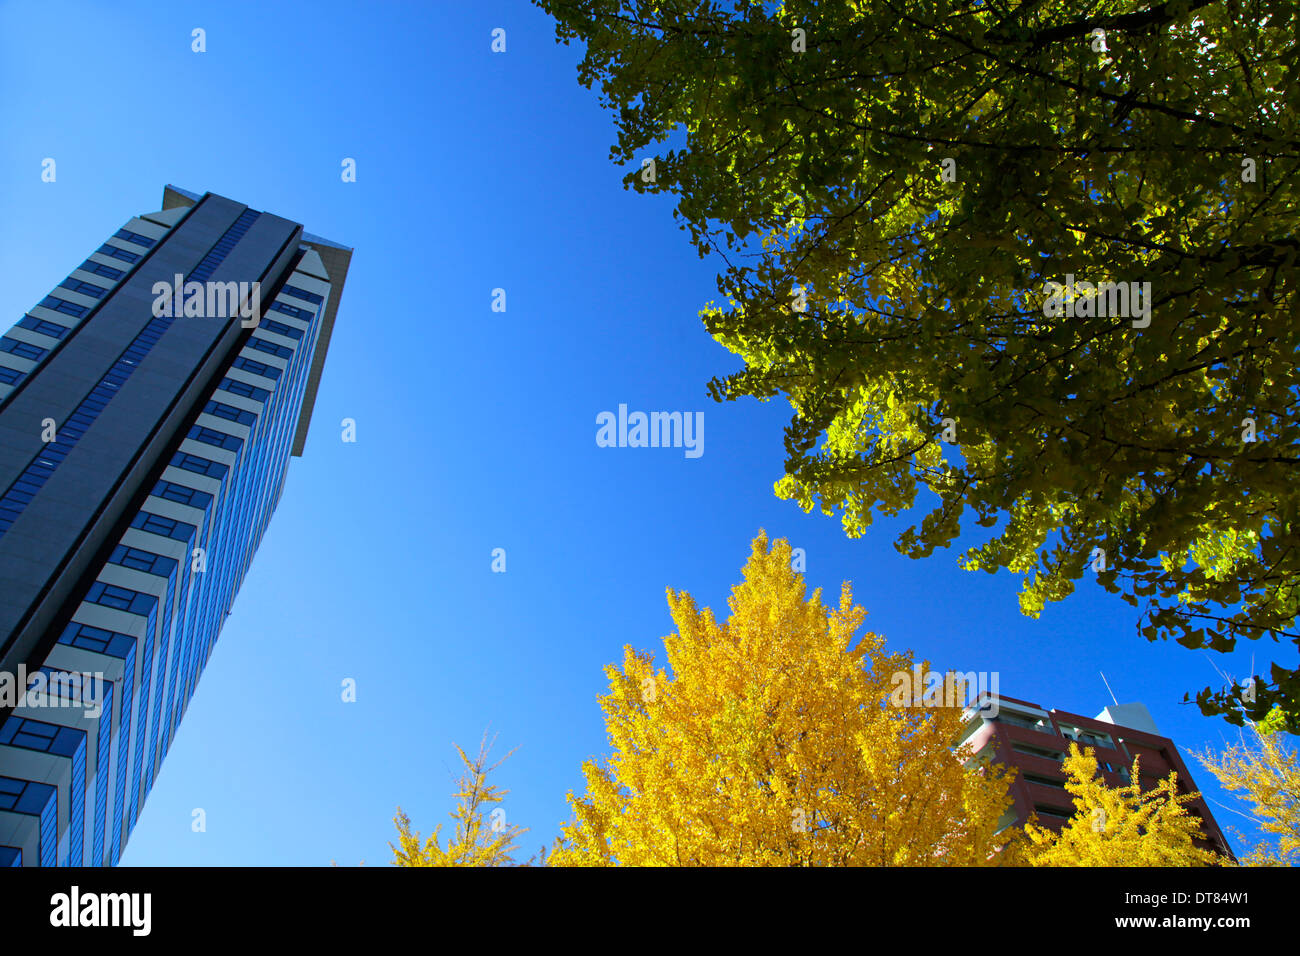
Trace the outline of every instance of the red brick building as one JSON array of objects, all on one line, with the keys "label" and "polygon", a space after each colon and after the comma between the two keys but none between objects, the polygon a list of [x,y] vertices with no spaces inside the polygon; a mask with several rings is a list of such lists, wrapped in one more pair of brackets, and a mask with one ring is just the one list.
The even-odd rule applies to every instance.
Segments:
[{"label": "red brick building", "polygon": [[[966,722],[960,742],[969,744],[980,758],[1018,769],[1011,791],[1015,801],[1004,820],[1005,826],[1020,825],[1035,813],[1040,825],[1060,828],[1074,813],[1073,799],[1064,786],[1065,776],[1061,767],[1071,742],[1077,742],[1081,748],[1094,747],[1100,771],[1109,786],[1129,784],[1133,758],[1140,758],[1139,770],[1143,791],[1150,789],[1175,770],[1179,793],[1197,792],[1196,784],[1172,740],[1160,735],[1145,705],[1136,703],[1107,707],[1095,719],[1056,710],[1046,711],[1037,704],[984,692],[965,711]],[[1189,811],[1200,818],[1206,838],[1202,846],[1235,859],[1205,801],[1199,797],[1186,805]]]}]

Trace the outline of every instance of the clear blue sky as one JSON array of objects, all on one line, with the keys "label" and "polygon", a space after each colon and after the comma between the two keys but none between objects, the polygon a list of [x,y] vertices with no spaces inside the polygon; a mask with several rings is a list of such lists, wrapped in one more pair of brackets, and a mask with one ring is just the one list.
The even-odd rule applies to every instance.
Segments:
[{"label": "clear blue sky", "polygon": [[[872,630],[944,668],[999,672],[1002,693],[1089,716],[1110,702],[1098,672],[1104,670],[1121,702],[1140,699],[1184,752],[1237,734],[1180,702],[1184,691],[1221,683],[1205,654],[1140,638],[1130,608],[1090,582],[1035,621],[1018,614],[1016,577],[961,572],[956,548],[916,562],[896,553],[891,540],[910,520],[882,520],[862,539],[847,540],[837,519],[805,513],[771,493],[783,460],[784,401],[713,404],[704,383],[739,364],[707,335],[696,311],[715,295],[716,262],[700,260],[672,220],[670,200],[626,192],[608,154],[614,123],[576,79],[577,47],[556,46],[549,18],[526,2],[74,3],[52,1],[0,5],[0,144],[2,313],[17,318],[131,215],[159,209],[164,183],[217,193],[294,220],[355,250],[304,456],[293,460],[282,500],[122,860],[127,865],[387,864],[398,803],[426,834],[453,806],[454,741],[472,749],[488,724],[514,756],[498,773],[509,821],[529,828],[528,851],[556,835],[585,758],[607,750],[597,697],[624,644],[659,651],[672,626],[663,593],[671,585],[722,611],[759,527],[806,550],[808,580],[833,597],[849,578]],[[597,448],[595,416],[622,403],[631,409],[705,412],[704,456],[689,460],[680,449]],[[1241,677],[1250,672],[1251,644],[1216,664]],[[1231,802],[1194,762],[1194,779],[1210,798]],[[357,160],[357,183],[340,181],[342,158]],[[506,548],[507,573],[491,572],[491,550]],[[207,53],[191,52],[192,28],[206,29]],[[40,182],[43,158],[57,160],[57,182]],[[341,441],[341,419],[357,420],[356,444]],[[507,30],[507,52],[489,51],[495,27]],[[341,702],[340,683],[355,678],[358,702]],[[207,832],[191,832],[192,809],[206,810]],[[507,312],[490,311],[495,287],[507,291]],[[1221,827],[1246,823],[1215,807]]]}]

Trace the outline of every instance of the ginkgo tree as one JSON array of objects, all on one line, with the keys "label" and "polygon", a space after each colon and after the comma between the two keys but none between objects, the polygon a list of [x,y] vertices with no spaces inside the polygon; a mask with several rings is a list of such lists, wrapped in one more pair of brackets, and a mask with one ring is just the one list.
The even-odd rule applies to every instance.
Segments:
[{"label": "ginkgo tree", "polygon": [[[966,568],[1022,574],[1021,610],[1034,617],[1088,575],[1132,604],[1141,635],[1227,652],[1242,638],[1300,642],[1300,375],[1300,238],[1300,5],[1293,0],[987,0],[534,0],[556,18],[557,40],[583,42],[579,81],[598,88],[618,127],[612,158],[631,167],[624,182],[639,192],[667,193],[700,255],[720,255],[719,299],[701,312],[707,331],[744,360],[744,369],[709,383],[715,400],[784,396],[793,408],[777,495],[839,517],[850,537],[919,501],[932,509],[895,544],[913,558],[950,546],[970,523],[996,531],[963,553]],[[1300,730],[1300,669],[1284,658],[1251,683],[1195,694],[1203,712],[1259,721],[1277,703]]]},{"label": "ginkgo tree", "polygon": [[1025,861],[1034,866],[1137,866],[1168,867],[1221,865],[1226,859],[1196,843],[1205,837],[1199,820],[1185,806],[1199,795],[1179,792],[1176,772],[1149,789],[1142,790],[1138,759],[1134,760],[1127,784],[1111,788],[1100,775],[1094,748],[1081,749],[1073,742],[1062,767],[1067,776],[1065,787],[1075,800],[1075,815],[1058,831],[1029,821],[1024,827],[1029,843],[1025,851]]},{"label": "ginkgo tree", "polygon": [[568,795],[573,814],[547,861],[560,866],[977,865],[1000,862],[1010,834],[997,835],[1010,802],[1007,770],[970,760],[969,747],[955,747],[963,721],[960,706],[930,706],[920,692],[899,703],[894,676],[914,669],[911,654],[886,651],[883,638],[870,632],[855,637],[865,615],[845,582],[837,608],[823,606],[819,590],[807,597],[803,576],[792,570],[790,545],[759,532],[722,624],[684,592],[668,591],[668,603],[677,631],[664,639],[668,669],[654,667],[653,655],[626,647],[622,665],[606,667],[610,692],[600,699],[612,750],[607,760],[584,763],[585,793]]},{"label": "ginkgo tree", "polygon": [[1280,709],[1276,709],[1266,720],[1250,726],[1237,742],[1216,753],[1208,749],[1196,755],[1199,761],[1214,774],[1224,789],[1239,795],[1249,806],[1249,816],[1265,836],[1242,861],[1248,865],[1279,866],[1300,866],[1300,762],[1293,742],[1288,742],[1282,726]]},{"label": "ginkgo tree", "polygon": [[[457,808],[449,814],[455,822],[455,832],[444,848],[440,841],[441,823],[423,843],[418,831],[412,832],[409,816],[398,807],[394,820],[398,831],[399,846],[390,845],[394,856],[393,865],[404,867],[466,867],[509,866],[514,864],[515,841],[528,830],[506,823],[504,809],[499,806],[508,792],[489,782],[488,778],[511,754],[494,764],[488,764],[490,747],[485,734],[477,756],[471,759],[459,745],[455,745],[464,768],[457,782]],[[490,809],[488,820],[484,820],[484,812]]]}]

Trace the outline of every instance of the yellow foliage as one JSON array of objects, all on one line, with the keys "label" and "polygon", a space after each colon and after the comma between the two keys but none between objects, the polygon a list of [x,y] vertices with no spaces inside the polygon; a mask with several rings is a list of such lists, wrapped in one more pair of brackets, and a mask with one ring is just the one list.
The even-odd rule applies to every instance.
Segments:
[{"label": "yellow foliage", "polygon": [[[1300,865],[1300,771],[1295,750],[1286,745],[1279,731],[1271,729],[1269,722],[1264,725],[1252,725],[1253,746],[1244,740],[1216,756],[1207,752],[1196,757],[1212,772],[1226,790],[1243,793],[1243,798],[1252,804],[1251,811],[1262,831],[1276,837],[1276,846],[1261,842],[1242,862],[1247,865],[1286,866]],[[1272,712],[1279,715],[1283,712],[1279,708]]]},{"label": "yellow foliage", "polygon": [[1066,788],[1073,796],[1077,812],[1059,833],[1028,822],[1024,829],[1030,843],[1026,850],[1027,861],[1034,866],[1213,866],[1223,862],[1217,854],[1197,847],[1192,840],[1202,835],[1199,821],[1184,806],[1199,795],[1177,793],[1177,775],[1173,772],[1154,789],[1141,792],[1138,759],[1134,760],[1129,784],[1112,788],[1098,775],[1098,765],[1093,747],[1082,751],[1073,742],[1063,766],[1067,776]]},{"label": "yellow foliage", "polygon": [[457,796],[459,802],[456,810],[449,814],[456,822],[456,833],[445,849],[439,844],[440,824],[422,846],[419,832],[411,833],[409,817],[399,807],[394,820],[398,830],[400,847],[389,844],[394,854],[393,865],[410,867],[427,866],[504,866],[513,864],[514,841],[527,830],[504,825],[504,810],[485,823],[482,813],[487,805],[500,803],[508,792],[488,783],[486,777],[511,755],[490,766],[486,763],[490,747],[484,736],[477,758],[471,760],[459,746],[455,745],[465,768],[458,781]]},{"label": "yellow foliage", "polygon": [[890,704],[891,675],[912,669],[912,655],[885,653],[883,638],[869,632],[852,642],[866,612],[852,603],[850,585],[844,584],[838,609],[826,608],[818,591],[806,600],[803,577],[791,570],[791,547],[782,539],[772,545],[760,531],[740,584],[732,590],[730,619],[719,625],[708,608],[699,611],[689,593],[668,590],[668,603],[678,631],[664,639],[671,674],[654,668],[652,656],[626,647],[622,667],[608,666],[609,693],[600,699],[613,752],[606,763],[585,762],[586,793],[568,798],[574,813],[547,862],[551,865],[748,865],[984,865],[999,861],[998,821],[1009,804],[1007,773],[1001,768],[965,765],[970,749],[953,747],[961,726],[960,707]]}]

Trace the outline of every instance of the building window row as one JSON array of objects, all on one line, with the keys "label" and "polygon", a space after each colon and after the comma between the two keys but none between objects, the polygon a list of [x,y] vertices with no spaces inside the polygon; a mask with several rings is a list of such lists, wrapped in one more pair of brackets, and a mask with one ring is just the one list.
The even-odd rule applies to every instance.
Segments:
[{"label": "building window row", "polygon": [[88,259],[79,266],[79,270],[104,277],[115,281],[120,279],[125,275],[124,271]]},{"label": "building window row", "polygon": [[115,547],[109,562],[163,577],[169,577],[177,569],[177,560],[136,548],[119,544]]},{"label": "building window row", "polygon": [[251,425],[256,421],[257,417],[254,413],[213,400],[208,402],[203,409],[206,413],[245,425]]},{"label": "building window row", "polygon": [[121,239],[147,248],[151,248],[156,244],[156,240],[131,231],[124,228],[119,230],[114,234],[114,238]]},{"label": "building window row", "polygon": [[35,815],[41,815],[47,806],[56,789],[50,785],[0,776],[0,810]]},{"label": "building window row", "polygon": [[282,292],[304,301],[308,301],[316,305],[321,305],[323,302],[323,298],[320,294],[313,293],[292,285],[286,285],[282,288]]},{"label": "building window row", "polygon": [[12,715],[0,727],[0,743],[67,757],[74,756],[84,736],[83,731]]},{"label": "building window row", "polygon": [[77,622],[67,624],[58,642],[93,652],[124,659],[135,643],[135,639],[124,634]]},{"label": "building window row", "polygon": [[30,315],[26,315],[18,321],[17,326],[60,340],[69,330],[68,327],[40,319]]},{"label": "building window row", "polygon": [[208,493],[164,480],[159,480],[151,491],[153,495],[182,504],[203,509],[206,509],[213,500],[213,496]]},{"label": "building window row", "polygon": [[157,603],[155,596],[100,581],[96,581],[90,586],[85,601],[143,616],[147,615]]},{"label": "building window row", "polygon": [[271,304],[270,309],[304,321],[309,323],[313,320],[314,316],[313,312],[277,301]]},{"label": "building window row", "polygon": [[271,394],[269,390],[263,389],[238,380],[232,379],[227,377],[222,380],[218,388],[261,402],[265,402]]},{"label": "building window row", "polygon": [[121,260],[130,263],[136,263],[141,258],[140,254],[134,253],[109,244],[104,244],[97,250],[97,253]]},{"label": "building window row", "polygon": [[187,434],[188,438],[231,451],[239,451],[243,444],[243,439],[214,430],[201,425],[194,425]]},{"label": "building window row", "polygon": [[229,467],[222,463],[209,460],[187,452],[177,451],[170,461],[171,465],[194,473],[218,479],[224,478]]},{"label": "building window row", "polygon": [[1040,804],[1036,804],[1033,809],[1037,814],[1061,820],[1068,820],[1072,819],[1073,814],[1066,810],[1059,808]]},{"label": "building window row", "polygon": [[90,308],[51,295],[40,301],[39,306],[76,317],[84,317]]},{"label": "building window row", "polygon": [[245,357],[241,355],[232,363],[232,367],[248,371],[253,374],[277,380],[281,377],[282,370],[275,366],[265,364]]},{"label": "building window row", "polygon": [[1037,774],[1029,773],[1022,773],[1023,779],[1028,782],[1059,789],[1065,789],[1064,781]]},{"label": "building window row", "polygon": [[300,339],[303,334],[303,330],[295,328],[287,324],[268,318],[263,318],[259,324],[259,328],[295,339]]},{"label": "building window row", "polygon": [[76,293],[89,296],[97,299],[101,298],[107,293],[107,289],[83,280],[76,279],[69,275],[58,287],[68,289]]},{"label": "building window row", "polygon": [[46,354],[48,350],[6,336],[0,337],[0,350],[32,360],[38,360]]},{"label": "building window row", "polygon": [[254,336],[249,339],[248,345],[253,348],[281,358],[291,358],[293,354],[293,349]]},{"label": "building window row", "polygon": [[147,532],[182,541],[191,541],[197,534],[197,527],[190,524],[142,510],[138,512],[131,522],[131,526]]}]

